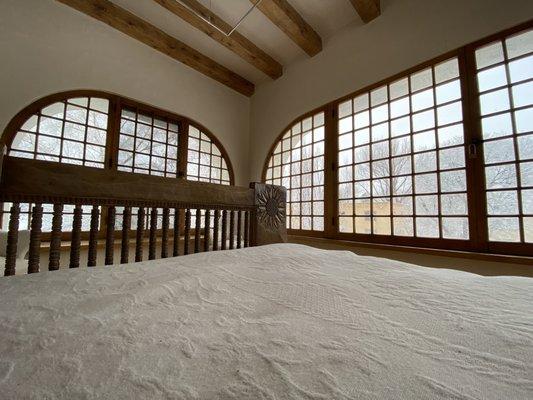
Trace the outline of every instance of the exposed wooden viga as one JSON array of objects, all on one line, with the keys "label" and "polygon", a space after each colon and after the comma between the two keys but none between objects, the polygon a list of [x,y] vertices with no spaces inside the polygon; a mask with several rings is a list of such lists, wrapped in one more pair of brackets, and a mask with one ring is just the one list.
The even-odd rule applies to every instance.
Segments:
[{"label": "exposed wooden viga", "polygon": [[[115,243],[120,241],[120,264],[143,261],[143,242],[148,238],[148,260],[157,258],[156,243],[162,242],[160,257],[169,257],[168,247],[172,249],[172,257],[205,251],[232,249],[286,241],[285,216],[285,188],[255,183],[249,188],[186,181],[182,179],[160,177],[10,157],[3,158],[0,191],[0,201],[11,203],[6,260],[4,275],[16,274],[18,230],[26,228],[20,226],[21,204],[35,204],[30,210],[31,229],[28,262],[28,273],[40,272],[43,235],[43,205],[52,206],[48,270],[58,270],[63,265],[75,268],[81,267],[80,252],[83,237],[88,238],[87,267],[98,266],[99,244],[104,244],[102,265],[114,264]],[[70,256],[67,264],[61,262],[61,246],[65,231],[70,231]],[[71,225],[65,224],[65,210],[72,205],[74,212]],[[130,237],[134,239],[135,256],[130,258]],[[88,232],[83,231],[82,226],[90,227]]]}]

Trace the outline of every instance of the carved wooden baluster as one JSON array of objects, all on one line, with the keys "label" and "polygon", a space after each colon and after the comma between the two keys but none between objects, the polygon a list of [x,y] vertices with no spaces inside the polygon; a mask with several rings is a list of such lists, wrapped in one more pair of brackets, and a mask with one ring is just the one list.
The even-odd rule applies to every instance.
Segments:
[{"label": "carved wooden baluster", "polygon": [[229,236],[230,234],[229,243],[229,249],[234,249],[234,239],[235,231],[234,233],[235,227],[235,211],[230,211],[230,225]]},{"label": "carved wooden baluster", "polygon": [[81,205],[77,204],[74,209],[73,221],[71,237],[71,244],[70,255],[69,268],[78,268],[80,261],[80,249],[81,239],[82,213],[82,209]]},{"label": "carved wooden baluster", "polygon": [[156,255],[157,221],[157,215],[158,215],[156,206],[151,209],[150,220],[149,243],[149,260],[153,260],[156,259]]},{"label": "carved wooden baluster", "polygon": [[97,205],[94,205],[91,211],[91,217],[89,237],[88,260],[88,267],[92,267],[96,266],[97,260],[97,246],[99,226],[99,209]]},{"label": "carved wooden baluster", "polygon": [[145,222],[145,218],[146,216],[144,207],[139,207],[138,210],[137,226],[136,237],[136,243],[135,262],[140,262],[143,258],[143,242]]},{"label": "carved wooden baluster", "polygon": [[40,249],[42,229],[42,222],[43,208],[41,204],[36,204],[33,208],[32,213],[29,254],[28,263],[28,273],[35,273],[39,272],[40,266]]},{"label": "carved wooden baluster", "polygon": [[161,258],[167,258],[168,256],[168,242],[169,220],[169,215],[170,213],[169,208],[164,208],[163,210],[162,225],[162,239]]},{"label": "carved wooden baluster", "polygon": [[219,225],[220,214],[220,210],[216,209],[214,212],[213,231],[213,251],[214,251],[218,250],[219,246],[218,245]]},{"label": "carved wooden baluster", "polygon": [[131,229],[131,217],[132,213],[131,211],[131,207],[125,207],[123,213],[122,229],[121,242],[121,253],[120,264],[124,264],[129,262],[129,233]]},{"label": "carved wooden baluster", "polygon": [[52,227],[50,244],[49,265],[49,270],[51,271],[60,269],[59,268],[60,263],[61,237],[62,222],[63,204],[54,204],[53,208],[53,212]]},{"label": "carved wooden baluster", "polygon": [[189,249],[190,231],[191,217],[191,213],[190,209],[187,208],[185,216],[185,222],[184,243],[184,255],[190,254],[189,253]]},{"label": "carved wooden baluster", "polygon": [[244,228],[244,248],[249,247],[249,211],[245,211]]},{"label": "carved wooden baluster", "polygon": [[237,247],[238,249],[242,247],[241,245],[242,235],[242,213],[239,209],[237,212]]},{"label": "carved wooden baluster", "polygon": [[19,223],[20,211],[20,205],[17,203],[13,203],[10,209],[10,217],[9,226],[6,249],[6,258],[4,275],[6,276],[15,275],[16,271],[17,248],[18,236]]},{"label": "carved wooden baluster", "polygon": [[105,253],[105,265],[112,265],[114,256],[114,236],[115,226],[116,210],[115,206],[108,207],[107,222],[106,238]]},{"label": "carved wooden baluster", "polygon": [[196,209],[196,216],[195,227],[194,248],[194,253],[198,253],[200,249],[200,242],[201,222],[201,211],[200,209]]},{"label": "carved wooden baluster", "polygon": [[204,234],[204,252],[208,252],[209,251],[210,233],[210,210],[206,209],[205,213]]},{"label": "carved wooden baluster", "polygon": [[221,245],[221,250],[226,250],[227,246],[227,215],[228,211],[227,210],[223,210],[222,217],[222,226]]},{"label": "carved wooden baluster", "polygon": [[180,214],[180,210],[179,208],[175,208],[174,212],[175,212],[174,218],[174,222],[173,243],[173,255],[174,257],[179,256],[179,234]]}]

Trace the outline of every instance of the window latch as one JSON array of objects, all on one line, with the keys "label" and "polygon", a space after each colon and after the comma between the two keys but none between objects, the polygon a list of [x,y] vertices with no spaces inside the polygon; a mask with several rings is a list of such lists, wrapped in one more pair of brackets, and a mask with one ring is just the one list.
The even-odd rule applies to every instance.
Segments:
[{"label": "window latch", "polygon": [[477,143],[471,143],[468,147],[468,154],[469,158],[473,159],[477,158]]}]

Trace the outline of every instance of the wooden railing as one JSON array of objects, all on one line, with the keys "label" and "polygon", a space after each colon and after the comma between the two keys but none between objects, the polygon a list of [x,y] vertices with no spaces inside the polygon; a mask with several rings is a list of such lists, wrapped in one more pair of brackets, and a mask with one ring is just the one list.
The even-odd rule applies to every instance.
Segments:
[{"label": "wooden railing", "polygon": [[[100,243],[104,244],[104,265],[115,264],[115,243],[120,240],[120,264],[145,260],[143,244],[148,240],[148,260],[215,250],[236,249],[286,240],[284,218],[285,192],[283,188],[253,183],[250,188],[211,184],[106,170],[33,160],[5,157],[2,164],[2,175],[0,187],[0,202],[11,203],[4,275],[12,275],[16,273],[19,224],[22,204],[30,204],[30,244],[26,272],[33,273],[41,271],[41,255],[43,239],[49,241],[48,270],[60,269],[62,244],[67,236],[70,249],[68,267],[80,268],[80,252],[82,241],[88,238],[86,266],[96,266]],[[43,205],[53,209],[51,220],[51,231],[45,235],[43,231]],[[83,207],[90,207],[90,227],[88,232],[82,231]],[[65,206],[73,207],[72,223],[65,227],[63,219]],[[268,206],[269,195],[274,189],[278,193]],[[279,212],[284,213],[276,219],[264,217]],[[116,216],[119,207],[123,210],[121,218]],[[129,254],[134,243],[135,254]],[[116,221],[122,225],[116,230]],[[138,219],[132,226],[134,215]],[[283,220],[281,224],[271,222]]]}]

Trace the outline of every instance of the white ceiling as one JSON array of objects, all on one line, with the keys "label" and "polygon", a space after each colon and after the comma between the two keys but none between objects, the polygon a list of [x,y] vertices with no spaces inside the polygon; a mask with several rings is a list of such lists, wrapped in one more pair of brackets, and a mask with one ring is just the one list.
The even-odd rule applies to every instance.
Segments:
[{"label": "white ceiling", "polygon": [[[235,72],[257,85],[269,80],[270,78],[226,48],[152,0],[111,0],[116,4],[130,11]],[[266,17],[258,9],[254,9],[239,26],[238,31],[279,62],[285,67],[290,64],[300,59],[308,57],[303,51]],[[323,43],[339,30],[350,24],[363,24],[349,0],[288,0],[291,4],[322,38]],[[249,0],[198,0],[203,4],[233,27],[252,5]]]}]

